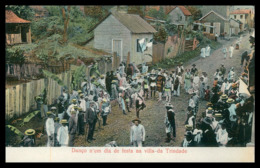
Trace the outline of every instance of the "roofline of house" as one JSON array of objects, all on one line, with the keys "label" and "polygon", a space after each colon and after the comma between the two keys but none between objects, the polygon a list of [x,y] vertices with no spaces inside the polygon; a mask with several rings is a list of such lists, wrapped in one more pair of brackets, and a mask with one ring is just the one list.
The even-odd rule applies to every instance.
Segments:
[{"label": "roofline of house", "polygon": [[[181,8],[180,9],[179,6],[175,6],[174,8],[170,10],[166,13],[167,15],[171,12],[178,7],[179,8],[185,16],[192,16],[192,14],[190,15],[185,15]],[[186,7],[185,8],[190,12]]]},{"label": "roofline of house", "polygon": [[203,19],[213,12],[214,13],[219,17],[224,20],[227,21],[229,20],[227,19],[213,10],[212,10],[205,15],[198,20],[202,20]]},{"label": "roofline of house", "polygon": [[[100,21],[92,28],[87,32],[90,33],[92,31],[100,24],[107,18],[112,14],[113,16],[113,14],[114,13],[110,12],[106,15],[108,16],[106,16]],[[133,33],[136,34],[144,34],[148,33],[149,34],[154,32],[141,32],[139,33]],[[128,29],[130,28],[128,28],[124,25],[130,32],[132,32]],[[131,15],[135,15],[140,16],[136,14],[131,14]]]},{"label": "roofline of house", "polygon": [[102,19],[93,27],[89,30],[88,31],[89,34],[91,32],[100,24],[113,13],[110,12]]}]

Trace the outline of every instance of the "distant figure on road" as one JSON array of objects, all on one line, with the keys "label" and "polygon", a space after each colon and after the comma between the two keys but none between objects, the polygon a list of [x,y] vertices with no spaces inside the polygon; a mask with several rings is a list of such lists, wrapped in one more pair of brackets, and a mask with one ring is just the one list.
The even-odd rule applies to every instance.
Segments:
[{"label": "distant figure on road", "polygon": [[211,49],[209,45],[207,45],[205,52],[205,56],[208,57],[210,56],[210,51]]},{"label": "distant figure on road", "polygon": [[219,34],[215,33],[215,41],[217,41],[218,35]]},{"label": "distant figure on road", "polygon": [[135,124],[131,127],[130,134],[130,140],[131,144],[135,147],[142,147],[145,140],[145,130],[144,126],[139,123],[141,123],[140,118],[139,120],[138,118],[131,121]]},{"label": "distant figure on road", "polygon": [[234,48],[232,44],[229,49],[229,53],[231,59],[232,57]]},{"label": "distant figure on road", "polygon": [[199,55],[203,58],[205,58],[205,56],[206,52],[205,54],[206,49],[204,48],[202,48],[201,51],[201,55]]},{"label": "distant figure on road", "polygon": [[224,59],[226,59],[227,55],[227,49],[223,44],[222,52],[224,56]]}]

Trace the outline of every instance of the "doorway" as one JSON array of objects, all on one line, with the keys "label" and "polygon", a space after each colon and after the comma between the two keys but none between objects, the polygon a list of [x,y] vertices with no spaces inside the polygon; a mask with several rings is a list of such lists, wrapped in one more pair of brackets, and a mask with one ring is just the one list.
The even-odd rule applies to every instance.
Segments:
[{"label": "doorway", "polygon": [[27,42],[27,34],[28,30],[27,32],[28,28],[26,27],[21,27],[21,39],[23,43],[26,42]]}]

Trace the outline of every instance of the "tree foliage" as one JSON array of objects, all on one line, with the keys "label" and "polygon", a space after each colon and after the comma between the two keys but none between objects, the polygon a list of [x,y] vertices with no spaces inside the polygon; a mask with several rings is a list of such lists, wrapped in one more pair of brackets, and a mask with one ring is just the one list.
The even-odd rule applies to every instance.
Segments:
[{"label": "tree foliage", "polygon": [[84,6],[84,12],[86,16],[100,20],[107,14],[108,14],[108,11],[103,8],[101,7],[103,6]]},{"label": "tree foliage", "polygon": [[157,11],[157,10],[152,8],[147,11],[147,15],[155,18],[161,20],[166,20],[167,19],[167,15],[165,13],[163,9],[163,7],[160,7],[159,11]]},{"label": "tree foliage", "polygon": [[158,31],[158,33],[157,31],[154,35],[154,39],[155,41],[165,43],[167,39],[168,35],[164,27],[160,27]]},{"label": "tree foliage", "polygon": [[11,10],[19,17],[26,20],[31,20],[29,21],[33,20],[35,13],[33,9],[28,6],[24,5],[7,5],[6,8],[6,10]]},{"label": "tree foliage", "polygon": [[85,71],[86,73],[86,66],[84,65],[82,65],[78,67],[74,72],[72,76],[72,82],[71,86],[73,90],[74,89],[78,90],[80,87],[81,83],[86,76]]},{"label": "tree foliage", "polygon": [[57,82],[60,86],[64,86],[64,83],[63,82],[59,77],[52,73],[46,70],[42,70],[43,74],[47,77],[52,79]]},{"label": "tree foliage", "polygon": [[144,9],[143,8],[145,7],[141,6],[128,6],[127,13],[130,14],[136,14],[142,16],[140,17],[144,17]]},{"label": "tree foliage", "polygon": [[187,9],[191,12],[193,21],[195,21],[201,18],[202,16],[201,10],[198,8],[194,6],[186,6]]}]

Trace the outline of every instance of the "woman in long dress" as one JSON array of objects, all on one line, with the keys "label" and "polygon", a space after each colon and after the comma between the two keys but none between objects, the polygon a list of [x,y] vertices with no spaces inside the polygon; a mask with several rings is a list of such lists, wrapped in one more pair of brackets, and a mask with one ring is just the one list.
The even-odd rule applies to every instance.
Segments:
[{"label": "woman in long dress", "polygon": [[191,76],[190,69],[186,69],[186,72],[184,78],[185,78],[184,81],[184,83],[185,81],[184,86],[186,93],[188,93],[188,91],[191,87]]},{"label": "woman in long dress", "polygon": [[199,87],[199,79],[200,81],[198,74],[199,73],[195,73],[195,75],[193,79],[193,90],[198,91]]},{"label": "woman in long dress", "polygon": [[199,55],[203,58],[205,58],[205,50],[206,52],[205,48],[202,48],[201,51],[201,55]]},{"label": "woman in long dress", "polygon": [[209,45],[206,47],[205,54],[205,56],[208,57],[210,56],[210,51],[211,49]]}]

